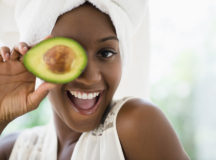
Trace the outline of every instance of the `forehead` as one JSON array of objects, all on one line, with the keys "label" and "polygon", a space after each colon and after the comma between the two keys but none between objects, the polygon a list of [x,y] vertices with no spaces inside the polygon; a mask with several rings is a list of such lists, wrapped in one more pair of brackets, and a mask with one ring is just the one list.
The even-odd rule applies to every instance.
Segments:
[{"label": "forehead", "polygon": [[66,13],[59,17],[53,29],[52,34],[52,35],[57,36],[62,36],[75,39],[79,41],[88,41],[97,40],[104,37],[109,36],[116,36],[115,30],[109,16],[102,12],[97,9],[91,5],[87,4],[78,7]]}]

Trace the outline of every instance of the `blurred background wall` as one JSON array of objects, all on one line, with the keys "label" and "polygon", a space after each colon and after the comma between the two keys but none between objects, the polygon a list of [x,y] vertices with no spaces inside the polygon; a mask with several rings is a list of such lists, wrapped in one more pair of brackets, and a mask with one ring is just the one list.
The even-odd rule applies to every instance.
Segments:
[{"label": "blurred background wall", "polygon": [[0,45],[4,43],[5,44],[9,45],[11,47],[18,41],[19,37],[19,35],[17,31],[17,27],[14,18],[14,8],[16,0],[0,0]]},{"label": "blurred background wall", "polygon": [[156,103],[166,114],[172,122],[184,145],[186,150],[190,155],[192,160],[216,160],[216,154],[215,150],[216,146],[216,62],[216,0],[183,0],[179,1],[175,0],[150,0],[151,42],[150,89],[151,93],[150,94],[152,101]]},{"label": "blurred background wall", "polygon": [[[216,0],[184,0],[180,1],[172,0],[151,0],[149,6],[149,13],[145,18],[142,25],[133,40],[133,53],[130,64],[127,69],[127,76],[125,76],[115,98],[123,96],[132,95],[141,97],[151,101],[161,108],[170,121],[177,133],[186,151],[190,156],[192,160],[216,160],[216,154],[215,150],[216,144],[216,84],[215,86],[216,78]],[[19,36],[13,17],[14,12],[13,7],[15,0],[0,0],[0,42],[12,47],[18,40]],[[38,109],[23,116],[10,123],[4,132],[6,134],[19,130],[45,124],[50,120],[52,114],[49,101],[45,98]]]}]

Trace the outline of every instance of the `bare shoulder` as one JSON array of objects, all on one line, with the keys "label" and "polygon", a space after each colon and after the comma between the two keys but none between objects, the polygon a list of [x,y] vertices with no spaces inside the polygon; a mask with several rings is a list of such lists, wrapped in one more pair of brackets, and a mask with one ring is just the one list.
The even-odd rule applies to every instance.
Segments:
[{"label": "bare shoulder", "polygon": [[16,133],[14,133],[1,137],[0,138],[0,159],[3,160],[8,160],[14,145],[17,138],[19,134],[17,131]]},{"label": "bare shoulder", "polygon": [[125,103],[119,112],[117,119],[117,129],[121,144],[125,154],[128,160],[165,160],[163,159],[170,160],[187,160],[189,159],[182,146],[176,134],[171,125],[160,109],[152,104],[143,100],[139,99],[132,99]]}]

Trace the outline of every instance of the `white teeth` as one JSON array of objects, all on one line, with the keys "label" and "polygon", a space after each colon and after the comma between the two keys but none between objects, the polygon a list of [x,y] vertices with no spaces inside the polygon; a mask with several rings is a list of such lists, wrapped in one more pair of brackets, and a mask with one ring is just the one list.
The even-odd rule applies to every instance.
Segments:
[{"label": "white teeth", "polygon": [[100,94],[99,92],[87,93],[85,93],[81,92],[83,93],[75,91],[70,91],[71,94],[77,98],[82,99],[92,99],[96,97]]},{"label": "white teeth", "polygon": [[91,93],[89,94],[88,95],[88,99],[92,99],[93,98],[93,94]]},{"label": "white teeth", "polygon": [[[76,94],[74,94],[74,96],[81,99],[82,97],[81,93],[80,92],[78,92],[78,95],[77,92],[75,92]],[[72,94],[73,95],[73,94]],[[77,96],[76,95],[77,95]]]},{"label": "white teeth", "polygon": [[83,99],[87,99],[88,97],[86,93],[83,93],[82,96]]},{"label": "white teeth", "polygon": [[75,91],[75,96],[78,97],[78,93],[76,92]]}]

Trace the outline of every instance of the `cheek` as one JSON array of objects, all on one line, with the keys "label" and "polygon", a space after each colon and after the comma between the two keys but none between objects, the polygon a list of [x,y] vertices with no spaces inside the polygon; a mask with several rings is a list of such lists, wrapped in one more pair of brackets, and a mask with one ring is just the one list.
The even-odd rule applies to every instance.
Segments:
[{"label": "cheek", "polygon": [[118,60],[117,60],[113,63],[109,65],[105,68],[104,75],[105,79],[109,86],[111,88],[115,90],[116,90],[116,89],[118,86],[121,79],[122,73],[122,67],[121,62],[119,57]]},{"label": "cheek", "polygon": [[52,107],[54,110],[59,112],[62,108],[61,106],[63,105],[62,102],[63,104],[63,99],[62,101],[63,97],[62,99],[63,94],[60,89],[56,89],[52,91],[48,94],[48,98],[52,105]]}]

